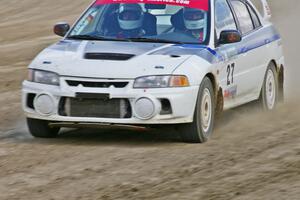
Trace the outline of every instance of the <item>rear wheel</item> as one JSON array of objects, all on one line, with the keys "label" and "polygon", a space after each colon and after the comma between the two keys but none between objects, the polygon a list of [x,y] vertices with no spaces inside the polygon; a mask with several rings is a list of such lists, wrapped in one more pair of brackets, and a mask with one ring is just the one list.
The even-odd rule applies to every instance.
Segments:
[{"label": "rear wheel", "polygon": [[181,137],[184,142],[193,143],[203,143],[207,141],[210,137],[213,131],[214,122],[215,114],[215,105],[214,92],[212,84],[209,78],[205,77],[200,87],[197,100],[196,108],[195,110],[193,123],[181,125],[180,130]]},{"label": "rear wheel", "polygon": [[50,123],[47,121],[41,120],[29,118],[27,118],[27,124],[30,132],[32,136],[39,138],[52,138],[57,137],[57,136],[59,132],[60,128],[51,128],[48,124]]},{"label": "rear wheel", "polygon": [[259,101],[262,106],[263,109],[269,111],[274,110],[276,107],[278,102],[279,94],[278,82],[278,78],[277,74],[276,69],[273,63],[272,63],[268,66],[267,71],[264,80],[262,89]]}]

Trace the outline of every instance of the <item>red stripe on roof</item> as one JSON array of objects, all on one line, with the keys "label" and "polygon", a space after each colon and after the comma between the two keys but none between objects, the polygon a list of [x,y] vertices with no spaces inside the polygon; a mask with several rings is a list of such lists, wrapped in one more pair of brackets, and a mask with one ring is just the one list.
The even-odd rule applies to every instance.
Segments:
[{"label": "red stripe on roof", "polygon": [[182,6],[199,9],[203,10],[208,11],[209,7],[209,0],[97,0],[95,4],[96,5],[100,5],[114,3],[140,3],[159,4],[164,4],[169,5]]}]

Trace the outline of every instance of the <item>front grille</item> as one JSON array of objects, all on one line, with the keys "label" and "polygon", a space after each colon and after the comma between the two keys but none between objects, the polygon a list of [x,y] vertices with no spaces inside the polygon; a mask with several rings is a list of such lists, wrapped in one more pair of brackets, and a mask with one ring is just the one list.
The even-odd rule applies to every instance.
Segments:
[{"label": "front grille", "polygon": [[95,98],[61,98],[60,105],[59,114],[63,116],[76,117],[102,118],[131,118],[132,114],[130,103],[127,99],[117,99]]},{"label": "front grille", "polygon": [[127,86],[129,82],[98,82],[82,81],[66,80],[67,84],[72,87],[76,87],[80,85],[84,86],[82,87],[100,88],[108,88],[112,86],[114,86],[116,88],[123,88]]},{"label": "front grille", "polygon": [[113,53],[86,53],[85,55],[85,59],[100,60],[108,60],[121,61],[125,61],[130,59],[134,57],[136,55],[130,54]]}]

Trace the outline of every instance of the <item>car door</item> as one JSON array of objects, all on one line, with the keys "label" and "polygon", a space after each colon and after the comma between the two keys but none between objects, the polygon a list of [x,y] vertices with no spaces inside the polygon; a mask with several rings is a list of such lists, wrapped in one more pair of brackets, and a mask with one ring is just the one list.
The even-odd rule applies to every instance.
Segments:
[{"label": "car door", "polygon": [[264,40],[259,30],[261,28],[261,24],[257,15],[251,5],[244,0],[230,0],[231,5],[234,12],[237,23],[238,24],[238,28],[242,34],[242,41],[236,45],[237,51],[237,61],[235,71],[235,78],[238,85],[238,96],[239,100],[238,104],[242,104],[256,99],[258,98],[264,74],[265,66],[264,60],[266,52]]},{"label": "car door", "polygon": [[237,30],[237,24],[230,6],[227,0],[215,0],[215,32],[216,38],[215,36],[217,46],[216,51],[220,54],[223,59],[219,64],[219,69],[220,69],[219,73],[220,85],[223,91],[224,101],[224,109],[229,108],[234,106],[239,100],[239,85],[237,75],[243,71],[239,66],[241,64],[239,58],[237,54],[237,47],[238,43],[221,45],[217,45],[220,35],[220,33],[225,30]]}]

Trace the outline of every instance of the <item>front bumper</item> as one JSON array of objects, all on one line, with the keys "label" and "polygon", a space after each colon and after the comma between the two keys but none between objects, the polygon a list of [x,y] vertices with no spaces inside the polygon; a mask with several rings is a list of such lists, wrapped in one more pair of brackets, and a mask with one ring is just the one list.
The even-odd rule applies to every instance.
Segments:
[{"label": "front bumper", "polygon": [[[149,89],[133,89],[133,80],[126,80],[129,84],[122,88],[118,88],[111,86],[107,88],[101,87],[88,87],[80,85],[74,86],[70,86],[67,82],[67,80],[80,81],[87,81],[91,82],[95,81],[99,81],[99,79],[76,78],[68,77],[60,77],[60,86],[55,86],[36,83],[25,81],[23,82],[22,97],[22,103],[23,109],[27,117],[32,118],[56,122],[100,123],[144,125],[151,124],[172,124],[189,123],[193,121],[194,112],[199,88],[198,86],[193,86],[182,88],[171,88]],[[132,115],[128,118],[109,118],[87,117],[80,117],[62,116],[59,111],[60,102],[62,98],[75,98],[78,93],[97,94],[109,94],[109,99],[127,99],[132,109]],[[141,98],[147,98],[154,102],[156,112],[148,119],[142,119],[137,113],[135,108],[137,99]],[[53,105],[52,113],[44,114],[38,111],[34,106],[36,98],[42,95],[47,95],[51,100]],[[167,114],[161,114],[161,99],[167,99],[170,103],[172,112]],[[46,107],[50,105],[44,105],[40,103],[38,108],[43,110],[42,106]],[[110,83],[111,80],[104,80]],[[32,98],[30,103],[30,94]]]}]

